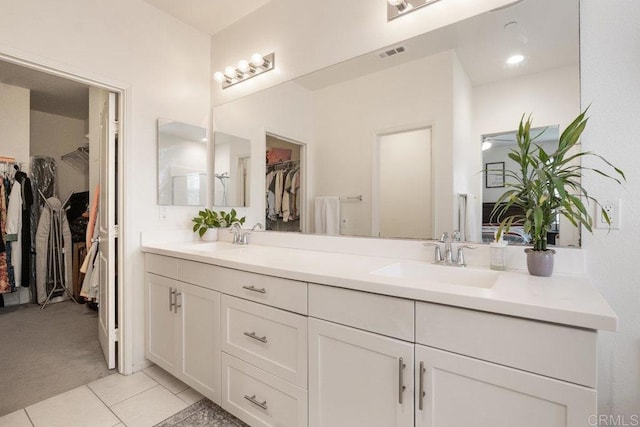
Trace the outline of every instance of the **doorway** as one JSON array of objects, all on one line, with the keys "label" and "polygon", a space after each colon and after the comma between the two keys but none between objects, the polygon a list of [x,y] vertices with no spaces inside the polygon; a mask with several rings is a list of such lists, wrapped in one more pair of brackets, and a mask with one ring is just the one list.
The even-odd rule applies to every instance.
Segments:
[{"label": "doorway", "polygon": [[[54,328],[59,345],[65,338],[78,339],[63,332],[66,324],[86,321],[94,324],[92,338],[99,350],[102,343],[106,362],[100,353],[95,360],[103,365],[92,370],[98,377],[85,379],[76,373],[80,385],[99,378],[104,372],[117,367],[122,371],[122,348],[116,348],[118,303],[116,269],[123,268],[116,214],[123,208],[115,205],[122,188],[122,180],[116,180],[123,159],[122,138],[118,147],[116,140],[123,105],[122,92],[64,76],[52,70],[41,71],[14,58],[0,56],[0,86],[5,92],[15,94],[0,109],[0,134],[9,145],[0,143],[0,154],[14,161],[22,173],[43,185],[32,185],[34,206],[39,206],[39,213],[50,208],[43,201],[53,196],[63,206],[64,230],[69,225],[70,242],[60,241],[61,257],[58,282],[51,283],[49,270],[45,270],[44,290],[47,295],[52,291],[52,304],[40,309],[36,303],[43,301],[36,282],[37,272],[22,275],[15,292],[3,293],[5,308],[0,309],[14,316],[35,316],[32,322],[16,322],[22,325],[44,323],[49,327],[64,317],[59,329]],[[77,272],[93,242],[99,242],[95,255],[98,292],[87,300],[96,303],[98,311],[93,316],[73,303],[68,293],[78,300],[84,279]],[[100,215],[95,224],[96,234],[87,236],[87,221],[79,221],[93,200],[100,183]],[[57,373],[63,369],[64,364],[54,367],[48,366],[47,374],[39,377],[39,388],[46,388],[42,378],[55,382]],[[4,341],[3,346],[18,347],[32,336],[26,328],[23,334],[14,334],[15,344]],[[21,365],[18,357],[15,371],[33,369],[26,358]],[[38,230],[40,215],[35,213],[31,222],[34,230]],[[26,257],[35,268],[39,254],[34,253]],[[1,381],[3,387],[10,387],[12,383]],[[32,241],[33,252],[36,252],[36,242]],[[70,100],[71,92],[79,97]],[[67,377],[74,375],[71,368]],[[75,383],[67,382],[72,389]],[[51,258],[45,250],[45,258]]]},{"label": "doorway", "polygon": [[432,208],[431,128],[422,128],[377,135],[375,151],[373,206],[372,220],[372,235],[387,238],[432,239],[432,225],[433,221]]},{"label": "doorway", "polygon": [[266,183],[265,188],[267,196],[265,219],[265,230],[289,232],[300,232],[304,231],[303,221],[305,208],[304,203],[304,172],[302,163],[304,158],[304,144],[279,136],[266,134]]}]

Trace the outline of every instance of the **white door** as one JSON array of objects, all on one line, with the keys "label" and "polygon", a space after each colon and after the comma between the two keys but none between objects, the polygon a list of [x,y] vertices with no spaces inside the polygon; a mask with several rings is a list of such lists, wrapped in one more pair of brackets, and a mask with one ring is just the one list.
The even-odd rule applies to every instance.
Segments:
[{"label": "white door", "polygon": [[414,422],[413,387],[413,344],[344,326],[309,318],[309,426],[314,427],[351,427],[356,426],[379,427],[412,427]]},{"label": "white door", "polygon": [[[595,390],[448,352],[417,345],[415,349],[416,427],[458,427],[463,426],[486,427],[581,427],[589,425],[589,417],[597,413]],[[421,382],[424,393],[420,397]],[[423,366],[422,379],[419,373]]]},{"label": "white door", "polygon": [[420,129],[380,136],[378,142],[378,233],[379,237],[404,238],[432,238],[431,151],[431,128]]},{"label": "white door", "polygon": [[115,93],[110,93],[101,113],[100,150],[100,186],[98,215],[99,237],[99,244],[98,249],[100,282],[99,301],[99,338],[109,370],[116,367],[116,343],[117,339],[116,318],[116,267],[115,263],[116,243],[116,219],[115,215],[116,187],[116,149],[117,139],[116,98]]},{"label": "white door", "polygon": [[[174,310],[177,314],[179,335],[179,351],[178,358],[180,365],[178,374],[180,378],[187,382],[195,389],[215,402],[219,403],[221,390],[220,369],[220,295],[221,293],[180,282],[180,288],[175,298],[175,305]],[[161,332],[156,331],[156,336]]]}]

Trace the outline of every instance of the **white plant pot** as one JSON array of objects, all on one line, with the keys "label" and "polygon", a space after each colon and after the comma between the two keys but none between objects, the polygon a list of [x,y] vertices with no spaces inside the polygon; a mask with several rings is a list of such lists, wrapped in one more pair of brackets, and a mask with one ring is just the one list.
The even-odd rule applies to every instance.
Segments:
[{"label": "white plant pot", "polygon": [[204,241],[212,242],[218,240],[218,228],[209,228],[201,238]]}]

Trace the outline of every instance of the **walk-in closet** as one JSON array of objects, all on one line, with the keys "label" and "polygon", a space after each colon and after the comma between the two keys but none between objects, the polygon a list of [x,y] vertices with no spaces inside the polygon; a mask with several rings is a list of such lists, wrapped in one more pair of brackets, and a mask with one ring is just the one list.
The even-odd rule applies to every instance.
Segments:
[{"label": "walk-in closet", "polygon": [[291,232],[302,232],[301,219],[303,215],[304,205],[301,190],[304,177],[301,162],[303,150],[302,145],[278,136],[267,134],[266,139],[266,179],[265,183],[266,203],[265,222],[267,230]]},{"label": "walk-in closet", "polygon": [[97,237],[99,186],[101,105],[108,96],[107,91],[12,63],[0,61],[0,326],[2,331],[0,379],[0,416],[99,378],[110,373],[101,350],[98,335],[98,296],[100,277],[97,259]]}]

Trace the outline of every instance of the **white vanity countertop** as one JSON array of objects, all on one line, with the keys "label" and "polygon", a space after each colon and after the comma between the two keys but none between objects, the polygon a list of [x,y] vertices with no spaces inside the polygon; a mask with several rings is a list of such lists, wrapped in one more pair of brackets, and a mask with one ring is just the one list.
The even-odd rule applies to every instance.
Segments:
[{"label": "white vanity countertop", "polygon": [[[255,245],[238,246],[225,242],[197,242],[147,244],[141,251],[262,274],[398,297],[461,307],[591,329],[615,331],[617,327],[617,316],[587,277],[556,275],[550,278],[542,278],[531,276],[525,272],[498,272],[475,267],[458,268],[454,267],[432,266],[425,262],[398,259]],[[457,277],[458,281],[476,277],[484,278],[497,276],[491,288],[443,283],[448,280],[424,280],[371,273],[397,263],[410,269],[434,268],[438,275]]]}]

